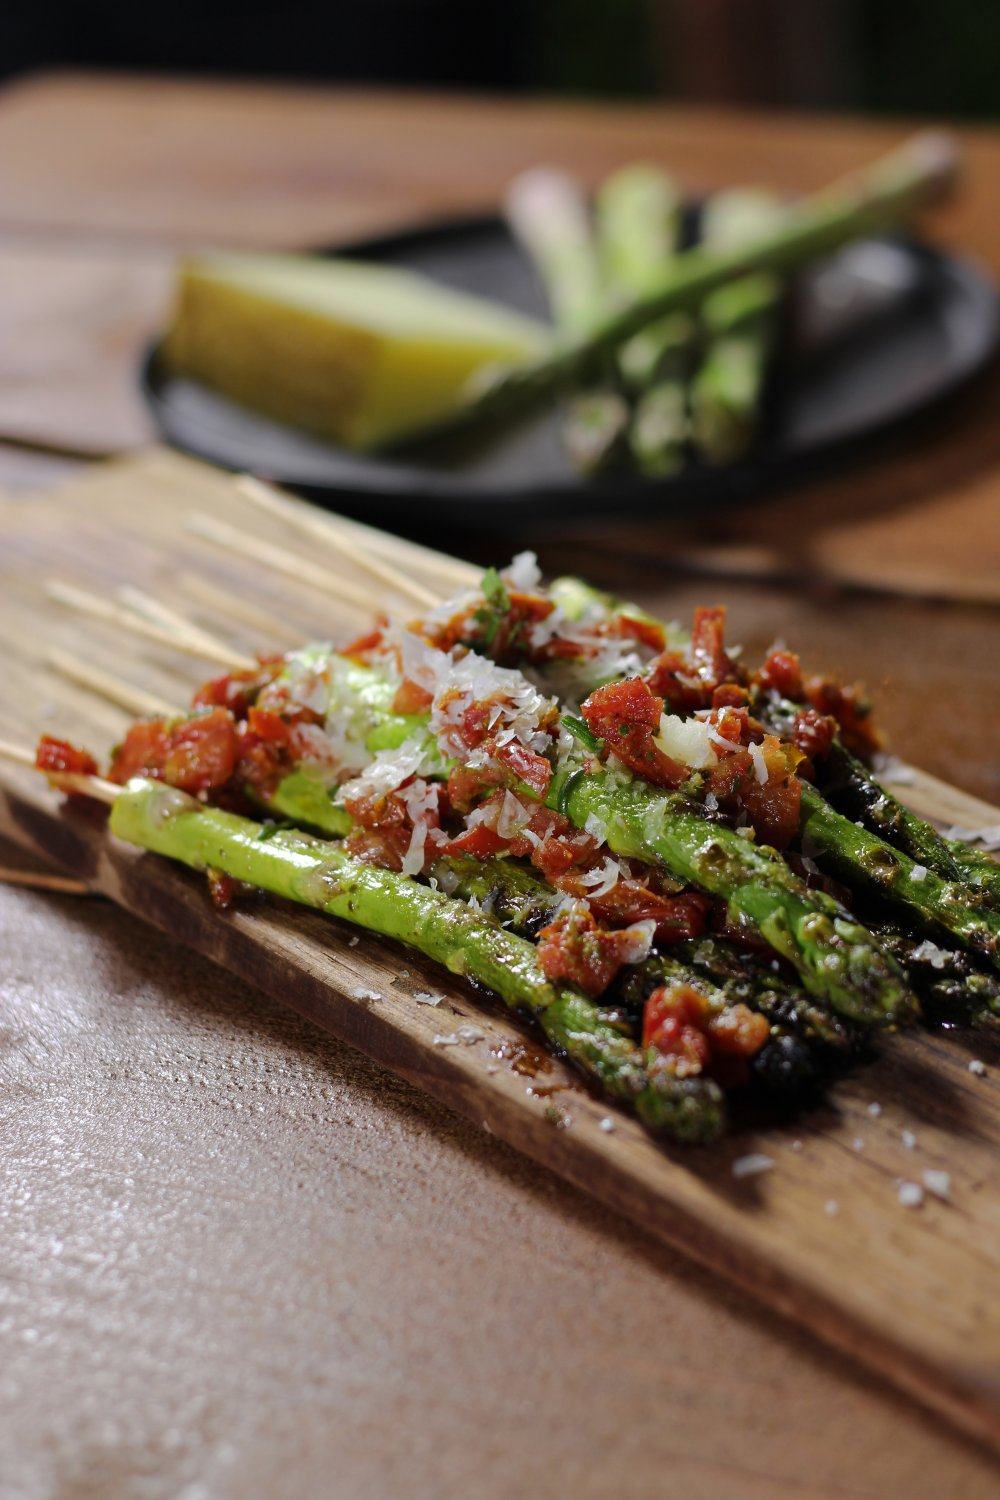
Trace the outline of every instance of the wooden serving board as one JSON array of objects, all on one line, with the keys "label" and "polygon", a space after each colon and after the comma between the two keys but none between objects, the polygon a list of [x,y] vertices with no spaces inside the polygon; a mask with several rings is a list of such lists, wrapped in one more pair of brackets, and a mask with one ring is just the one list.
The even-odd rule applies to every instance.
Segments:
[{"label": "wooden serving board", "polygon": [[[536,1053],[530,1035],[431,964],[337,923],[275,902],[221,916],[209,905],[202,879],[108,838],[100,809],[67,805],[30,772],[4,769],[0,831],[79,876],[118,903],[282,1000],[691,1256],[861,1360],[972,1435],[999,1445],[1000,1351],[995,1295],[1000,1264],[1000,1204],[995,1163],[1000,1127],[997,1033],[913,1035],[886,1040],[876,1061],[836,1087],[825,1105],[786,1126],[746,1129],[707,1150],[656,1146],[633,1121],[589,1097],[564,1068]],[[364,623],[359,612],[318,590],[226,555],[185,528],[189,512],[205,511],[359,580],[332,549],[304,542],[279,520],[259,514],[239,493],[230,477],[160,450],[102,467],[46,497],[0,501],[0,644],[4,689],[0,699],[0,736],[26,743],[47,730],[105,749],[125,726],[123,712],[66,682],[46,667],[46,652],[56,646],[180,704],[205,670],[170,649],[125,638],[120,628],[76,616],[45,597],[42,583],[53,576],[109,596],[120,584],[139,586],[245,650],[281,648],[307,637],[345,639]],[[1000,821],[1000,812],[920,773],[899,792],[925,815],[971,824]],[[468,570],[441,555],[358,528],[384,556],[430,586],[449,590]],[[919,1182],[927,1169],[951,1174],[947,1202],[928,1194],[918,1210],[900,1204],[899,1181]],[[732,1163],[752,1152],[773,1158],[772,1169],[753,1177],[734,1177]],[[986,1061],[986,1076],[968,1069],[973,1057]]]}]

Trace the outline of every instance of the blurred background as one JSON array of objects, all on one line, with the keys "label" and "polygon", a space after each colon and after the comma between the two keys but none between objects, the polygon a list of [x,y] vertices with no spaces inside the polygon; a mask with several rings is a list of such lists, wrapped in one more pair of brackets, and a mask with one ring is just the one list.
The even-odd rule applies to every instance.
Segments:
[{"label": "blurred background", "polygon": [[119,0],[43,0],[39,5],[10,0],[0,15],[0,76],[60,65],[415,85],[614,98],[657,98],[778,107],[816,107],[888,114],[938,114],[992,121],[1000,115],[1000,0],[641,0],[329,0],[326,4],[246,0],[178,0],[156,6]]}]

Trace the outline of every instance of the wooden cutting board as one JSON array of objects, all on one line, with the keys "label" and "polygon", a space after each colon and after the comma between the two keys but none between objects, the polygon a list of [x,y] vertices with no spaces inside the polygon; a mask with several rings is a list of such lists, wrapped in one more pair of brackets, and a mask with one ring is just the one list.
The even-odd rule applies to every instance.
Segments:
[{"label": "wooden cutting board", "polygon": [[[916,1035],[886,1041],[877,1059],[833,1090],[826,1104],[787,1126],[748,1129],[704,1151],[657,1147],[632,1121],[590,1098],[561,1066],[538,1055],[527,1032],[423,960],[318,916],[275,903],[221,916],[210,906],[200,878],[108,839],[97,808],[69,808],[30,773],[4,769],[0,831],[79,875],[118,903],[269,992],[531,1156],[870,1366],[972,1434],[997,1446],[1000,1410],[1000,1350],[995,1295],[1000,1247],[1000,1200],[995,1163],[1000,1127],[997,1033]],[[46,497],[0,501],[0,643],[5,691],[0,699],[0,735],[29,744],[42,731],[63,733],[103,750],[124,727],[125,714],[51,672],[45,654],[55,646],[177,703],[206,671],[172,649],[128,639],[120,627],[82,619],[46,598],[42,583],[53,576],[109,596],[120,584],[139,586],[245,650],[280,648],[307,637],[347,638],[364,624],[364,612],[315,588],[226,554],[186,528],[192,511],[210,514],[331,568],[358,585],[359,571],[248,505],[230,477],[160,450],[102,467]],[[900,792],[920,811],[948,822],[1000,821],[995,809],[918,773]],[[357,528],[381,554],[430,587],[452,588],[464,567],[438,554]],[[899,1200],[900,1181],[920,1183],[925,1169],[950,1174],[950,1196],[907,1209]],[[734,1161],[761,1152],[774,1162],[761,1176],[735,1177]],[[972,1059],[986,1061],[985,1076],[968,1068]]]}]

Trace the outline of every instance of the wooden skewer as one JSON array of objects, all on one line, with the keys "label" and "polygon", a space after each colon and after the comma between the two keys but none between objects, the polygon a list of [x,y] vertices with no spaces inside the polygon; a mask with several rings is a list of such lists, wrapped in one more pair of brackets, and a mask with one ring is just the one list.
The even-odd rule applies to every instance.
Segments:
[{"label": "wooden skewer", "polygon": [[379,606],[368,591],[333,571],[275,545],[245,534],[229,524],[203,512],[195,512],[188,517],[187,526],[189,530],[229,552],[243,555],[293,579],[299,583],[306,583],[333,598],[336,602],[368,615],[379,612]]},{"label": "wooden skewer", "polygon": [[269,636],[290,647],[299,647],[302,643],[302,635],[284,620],[195,573],[183,576],[182,585],[185,591],[193,595],[203,606],[221,613],[226,619],[238,621],[254,631],[257,637]]},{"label": "wooden skewer", "polygon": [[335,548],[341,556],[423,608],[432,608],[440,602],[440,596],[404,573],[386,560],[376,557],[336,523],[314,513],[304,505],[252,476],[243,474],[236,482],[239,492],[259,509],[288,523],[304,534]]},{"label": "wooden skewer", "polygon": [[46,659],[49,666],[60,675],[134,715],[162,717],[177,713],[176,707],[155,694],[134,686],[57,647],[48,652]]},{"label": "wooden skewer", "polygon": [[60,894],[87,896],[96,894],[85,882],[69,877],[42,873],[0,868],[0,884]]},{"label": "wooden skewer", "polygon": [[257,664],[254,660],[219,643],[214,643],[210,651],[207,643],[196,646],[192,640],[147,619],[122,605],[89,593],[72,585],[53,580],[46,585],[46,592],[52,598],[69,607],[107,622],[123,626],[132,633],[176,651],[214,661],[232,669],[243,670],[252,669]]},{"label": "wooden skewer", "polygon": [[[53,785],[63,790],[74,791],[97,800],[110,804],[114,802],[120,791],[120,787],[98,776],[72,772],[42,772]],[[0,740],[0,758],[38,771],[33,751],[5,740]]]},{"label": "wooden skewer", "polygon": [[193,646],[200,646],[211,652],[225,652],[228,648],[224,642],[210,632],[201,628],[178,611],[140,589],[127,585],[118,589],[118,596],[126,606],[135,612],[189,640]]}]

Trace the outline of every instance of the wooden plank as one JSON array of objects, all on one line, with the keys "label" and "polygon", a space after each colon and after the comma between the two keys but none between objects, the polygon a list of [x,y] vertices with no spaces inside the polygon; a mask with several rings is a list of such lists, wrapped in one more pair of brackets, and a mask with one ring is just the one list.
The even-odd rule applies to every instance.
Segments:
[{"label": "wooden plank", "polygon": [[[623,1116],[608,1134],[600,1123],[612,1113],[578,1089],[557,1065],[533,1078],[510,1066],[509,1052],[522,1038],[514,1027],[423,963],[366,938],[349,946],[337,924],[275,907],[218,918],[188,874],[106,840],[94,812],[63,812],[57,799],[27,774],[12,779],[0,813],[0,831],[91,881],[115,900],[277,996],[545,1164],[865,1362],[969,1432],[995,1442],[1000,1387],[994,1298],[1000,1209],[993,1185],[1000,1112],[995,1038],[921,1035],[887,1041],[872,1065],[835,1088],[828,1103],[791,1128],[750,1128],[704,1153],[659,1149]],[[98,469],[55,495],[4,505],[4,586],[0,604],[0,635],[9,687],[0,706],[0,734],[25,739],[54,726],[102,745],[119,732],[119,712],[63,685],[40,667],[47,643],[58,642],[178,702],[198,670],[169,650],[129,646],[109,627],[81,623],[43,598],[39,583],[53,573],[105,589],[128,581],[190,608],[189,574],[196,571],[287,619],[305,634],[335,634],[354,628],[353,611],[214,552],[183,528],[194,507],[294,546],[281,525],[250,509],[229,477],[163,452]],[[950,1203],[928,1199],[918,1212],[900,1206],[896,1182],[915,1171],[902,1131],[919,1134],[921,1164],[951,1173]],[[978,822],[984,807],[919,776],[905,792],[924,811]],[[434,555],[395,539],[382,545],[429,585],[437,577]],[[732,1178],[732,1161],[753,1150],[773,1157],[774,1170],[750,1181]],[[465,1023],[483,1034],[469,1046],[435,1045]],[[240,623],[227,633],[238,646],[262,644]],[[990,1064],[986,1078],[968,1073],[968,1061],[981,1052]],[[418,989],[442,995],[440,1008],[415,1005]]]}]

